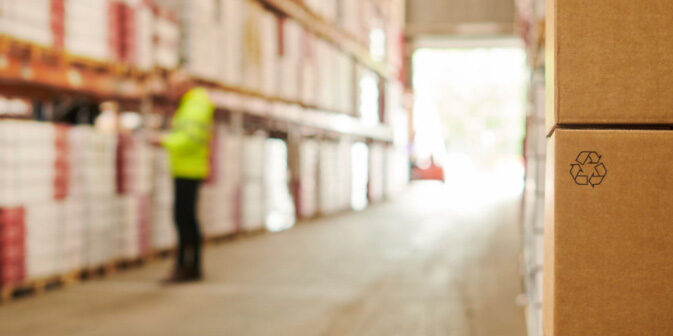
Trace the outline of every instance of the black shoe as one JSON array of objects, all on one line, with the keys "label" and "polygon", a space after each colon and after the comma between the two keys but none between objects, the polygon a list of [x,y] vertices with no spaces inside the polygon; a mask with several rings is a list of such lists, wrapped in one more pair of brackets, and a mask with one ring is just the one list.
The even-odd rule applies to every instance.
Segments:
[{"label": "black shoe", "polygon": [[186,269],[182,275],[182,282],[194,282],[203,280],[203,276],[202,271],[198,268],[188,268],[190,269]]},{"label": "black shoe", "polygon": [[165,285],[175,284],[179,283],[184,282],[186,272],[185,269],[181,268],[176,268],[171,274],[169,277],[162,280],[161,283]]}]

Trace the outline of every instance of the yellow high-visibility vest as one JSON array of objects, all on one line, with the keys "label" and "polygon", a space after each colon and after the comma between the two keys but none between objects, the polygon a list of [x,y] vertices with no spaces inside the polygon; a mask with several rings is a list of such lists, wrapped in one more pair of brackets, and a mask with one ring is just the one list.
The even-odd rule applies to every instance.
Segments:
[{"label": "yellow high-visibility vest", "polygon": [[210,174],[210,141],[212,136],[214,107],[207,91],[202,88],[195,88],[185,94],[172,120],[170,133],[164,139],[162,143],[169,153],[172,175],[179,178],[198,179],[205,179]]}]

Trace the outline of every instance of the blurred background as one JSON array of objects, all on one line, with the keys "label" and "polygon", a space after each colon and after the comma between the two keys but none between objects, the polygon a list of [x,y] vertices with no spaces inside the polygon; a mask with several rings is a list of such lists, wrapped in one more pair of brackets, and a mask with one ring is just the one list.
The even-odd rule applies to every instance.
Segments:
[{"label": "blurred background", "polygon": [[[0,335],[485,335],[540,335],[544,142],[544,0],[0,0]],[[199,191],[198,216],[205,243],[205,281],[167,287],[159,281],[169,273],[176,244],[173,186],[167,152],[149,143],[156,134],[167,130],[181,99],[177,76],[207,90],[215,108],[214,136],[209,145],[211,172]]]}]

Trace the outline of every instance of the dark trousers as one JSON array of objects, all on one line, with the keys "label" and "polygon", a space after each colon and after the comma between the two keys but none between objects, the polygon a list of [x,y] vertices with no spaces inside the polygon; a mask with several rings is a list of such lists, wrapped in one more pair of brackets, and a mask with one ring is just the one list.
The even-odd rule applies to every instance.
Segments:
[{"label": "dark trousers", "polygon": [[201,233],[197,217],[197,202],[199,186],[203,182],[200,180],[175,178],[174,182],[175,186],[175,194],[174,217],[178,233],[178,250],[176,263],[177,269],[184,269],[201,271],[201,244],[202,240]]}]

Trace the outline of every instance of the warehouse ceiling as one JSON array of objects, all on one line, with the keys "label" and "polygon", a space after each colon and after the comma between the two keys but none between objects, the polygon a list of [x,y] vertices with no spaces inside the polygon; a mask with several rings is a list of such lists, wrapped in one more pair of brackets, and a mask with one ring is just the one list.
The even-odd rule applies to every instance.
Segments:
[{"label": "warehouse ceiling", "polygon": [[410,37],[433,36],[462,37],[481,37],[510,36],[514,35],[515,7],[514,0],[407,0],[407,33]]}]

